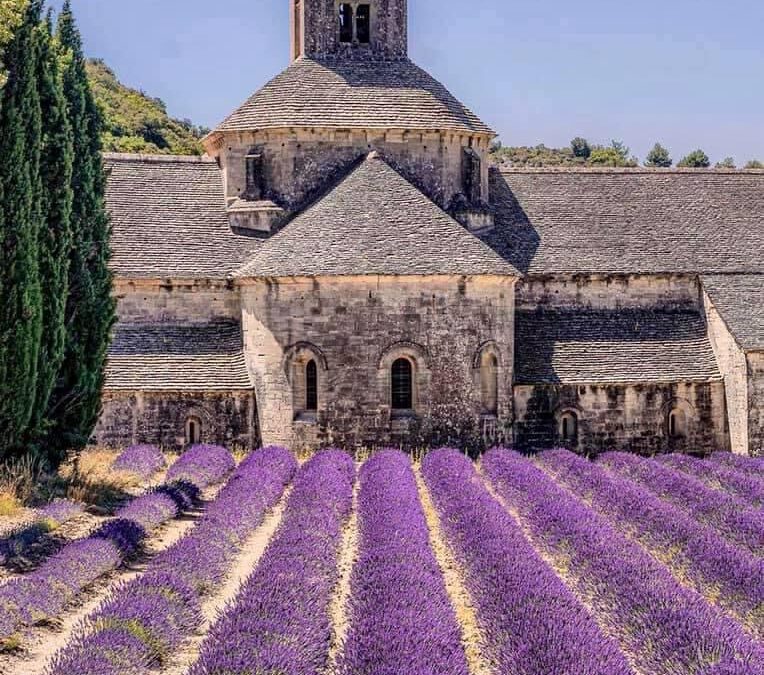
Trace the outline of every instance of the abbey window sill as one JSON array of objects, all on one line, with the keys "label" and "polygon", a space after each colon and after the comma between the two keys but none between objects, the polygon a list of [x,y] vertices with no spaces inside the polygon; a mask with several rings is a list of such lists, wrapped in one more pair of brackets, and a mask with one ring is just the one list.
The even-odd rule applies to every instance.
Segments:
[{"label": "abbey window sill", "polygon": [[315,412],[300,412],[295,416],[294,423],[307,426],[314,426],[318,424],[318,414]]}]

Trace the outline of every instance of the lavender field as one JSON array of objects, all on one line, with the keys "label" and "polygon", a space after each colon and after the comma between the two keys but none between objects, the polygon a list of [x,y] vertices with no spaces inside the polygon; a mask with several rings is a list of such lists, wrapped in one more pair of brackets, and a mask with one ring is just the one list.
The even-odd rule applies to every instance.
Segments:
[{"label": "lavender field", "polygon": [[[764,675],[764,468],[754,460],[716,454],[704,460],[675,456],[648,459],[608,452],[593,462],[564,450],[550,450],[530,459],[507,449],[493,449],[475,463],[454,449],[433,450],[417,463],[396,450],[383,450],[361,464],[339,449],[326,450],[301,463],[286,448],[265,448],[237,461],[223,448],[198,445],[176,459],[148,490],[134,497],[87,535],[73,539],[31,571],[9,574],[0,584],[0,673],[62,675],[587,675]],[[164,470],[163,458],[142,445],[120,460],[120,470],[149,476]],[[79,505],[58,502],[40,510],[40,523],[77,518]],[[0,538],[0,550],[15,551],[29,540],[16,531]]]}]

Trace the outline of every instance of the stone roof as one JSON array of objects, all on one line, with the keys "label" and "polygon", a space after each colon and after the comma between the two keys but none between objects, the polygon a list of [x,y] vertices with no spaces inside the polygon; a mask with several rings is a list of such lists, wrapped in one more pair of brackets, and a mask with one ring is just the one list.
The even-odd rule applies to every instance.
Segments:
[{"label": "stone roof", "polygon": [[595,310],[582,307],[567,309],[517,310],[516,331],[515,381],[519,384],[589,384],[696,381],[721,378],[701,315],[697,312],[638,309]]},{"label": "stone roof", "polygon": [[309,127],[450,130],[494,135],[492,131],[430,75],[407,59],[377,61],[300,58],[253,95],[238,109],[216,128],[215,132],[244,131],[289,127]]},{"label": "stone roof", "polygon": [[103,161],[108,174],[106,199],[112,220],[112,266],[117,278],[224,278],[244,261],[257,245],[257,240],[233,234],[226,217],[222,173],[213,159],[194,157],[154,156],[106,154]]},{"label": "stone roof", "polygon": [[392,168],[375,152],[370,154],[325,195],[298,215],[279,233],[265,242],[247,263],[235,274],[239,277],[338,276],[370,274],[374,275],[483,274],[516,274],[516,270],[442,210]]},{"label": "stone roof", "polygon": [[521,271],[542,274],[563,273],[764,273],[764,171],[664,170],[625,169],[509,169],[491,170],[492,201],[497,207],[497,227],[483,239]]},{"label": "stone roof", "polygon": [[749,351],[764,350],[764,274],[756,275],[704,275],[701,280],[709,298],[742,349]]},{"label": "stone roof", "polygon": [[252,389],[252,385],[244,358],[240,325],[234,322],[221,321],[207,324],[132,324],[118,323],[107,361],[105,391],[187,391],[191,392]]}]

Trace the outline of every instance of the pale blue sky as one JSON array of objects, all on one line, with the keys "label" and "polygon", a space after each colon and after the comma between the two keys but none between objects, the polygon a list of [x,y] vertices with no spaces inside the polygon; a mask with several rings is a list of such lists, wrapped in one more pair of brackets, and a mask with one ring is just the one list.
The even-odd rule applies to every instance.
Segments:
[{"label": "pale blue sky", "polygon": [[[670,148],[675,159],[700,145],[714,162],[730,154],[740,163],[755,157],[764,161],[764,2],[758,0],[502,0],[410,0],[410,56],[439,79],[498,132],[505,145],[566,145],[573,136],[582,135],[597,143],[622,138],[641,159],[657,139]],[[72,0],[89,55],[104,58],[124,82],[165,100],[172,115],[212,127],[288,63],[288,0]]]}]

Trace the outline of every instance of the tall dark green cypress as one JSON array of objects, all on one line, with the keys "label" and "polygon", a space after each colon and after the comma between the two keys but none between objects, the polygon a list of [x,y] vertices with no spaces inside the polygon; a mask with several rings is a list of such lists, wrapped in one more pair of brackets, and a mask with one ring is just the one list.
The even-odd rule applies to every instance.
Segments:
[{"label": "tall dark green cypress", "polygon": [[31,421],[36,400],[37,371],[42,325],[42,300],[38,261],[38,239],[42,228],[41,187],[39,167],[41,140],[41,109],[37,81],[39,50],[38,30],[41,14],[41,0],[32,0],[27,8],[23,23],[16,32],[6,51],[5,64],[8,70],[8,79],[3,89],[0,113],[0,397],[0,454],[7,455],[11,450],[19,449]]},{"label": "tall dark green cypress", "polygon": [[51,19],[49,15],[38,31],[40,46],[38,72],[38,84],[41,104],[43,111],[40,174],[44,188],[40,202],[43,212],[44,221],[39,240],[39,265],[43,303],[42,310],[42,332],[38,368],[37,398],[34,410],[30,441],[42,439],[47,425],[45,414],[64,358],[66,334],[65,312],[68,289],[68,278],[71,237],[73,143],[57,50],[52,43]]},{"label": "tall dark green cypress", "polygon": [[64,93],[72,132],[74,155],[72,179],[73,197],[71,220],[72,241],[69,275],[69,293],[66,306],[66,343],[64,360],[47,416],[54,424],[47,444],[62,453],[65,449],[82,447],[90,436],[100,414],[105,365],[111,330],[115,319],[115,304],[111,295],[112,277],[109,269],[111,228],[105,205],[105,179],[101,155],[101,121],[99,112],[88,83],[80,36],[68,0],[59,15],[57,35],[62,60]]}]

